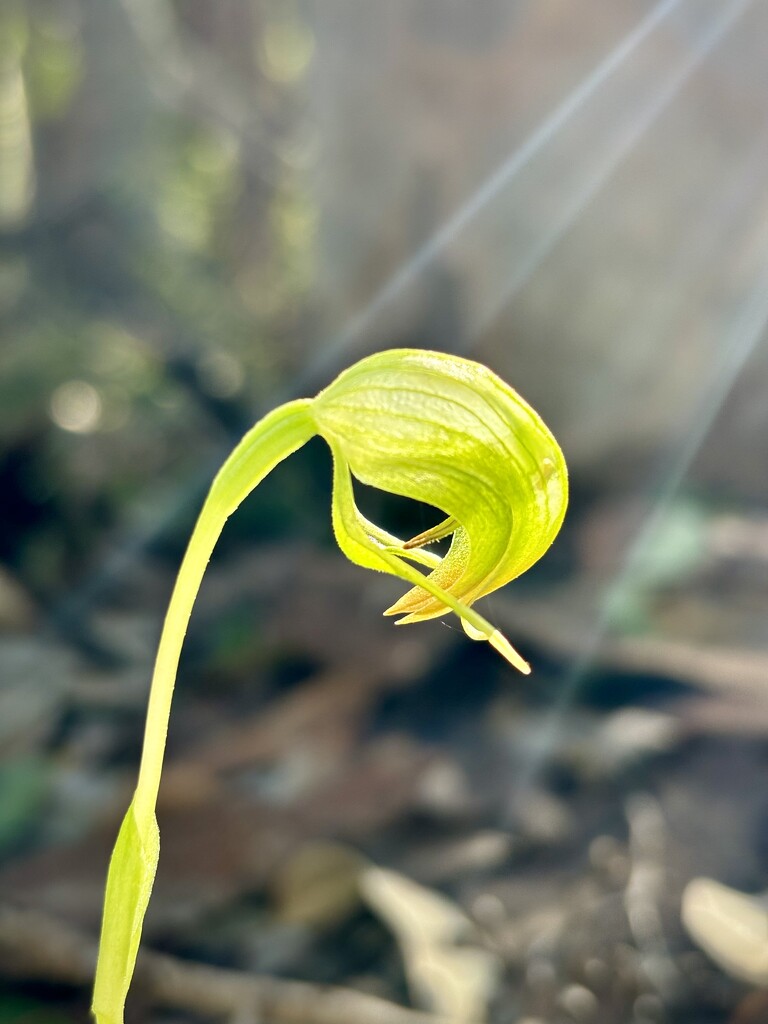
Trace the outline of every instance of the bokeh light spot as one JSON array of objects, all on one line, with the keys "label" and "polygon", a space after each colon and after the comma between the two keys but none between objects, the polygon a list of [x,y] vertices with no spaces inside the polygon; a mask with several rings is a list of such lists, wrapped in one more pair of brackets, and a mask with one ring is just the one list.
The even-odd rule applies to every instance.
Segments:
[{"label": "bokeh light spot", "polygon": [[314,50],[314,37],[309,28],[298,20],[284,19],[267,26],[261,41],[260,65],[265,74],[274,81],[285,84],[295,83],[304,75],[312,58]]},{"label": "bokeh light spot", "polygon": [[103,403],[97,390],[90,383],[80,380],[71,380],[58,386],[51,397],[49,410],[52,421],[63,430],[83,434],[90,433],[97,429],[101,421],[103,409]]}]

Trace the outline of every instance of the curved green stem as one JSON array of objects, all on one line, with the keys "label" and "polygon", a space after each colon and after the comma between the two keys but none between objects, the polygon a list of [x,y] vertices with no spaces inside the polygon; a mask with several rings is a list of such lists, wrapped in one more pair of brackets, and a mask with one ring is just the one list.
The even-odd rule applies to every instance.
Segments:
[{"label": "curved green stem", "polygon": [[316,429],[309,411],[310,400],[301,400],[283,405],[259,421],[232,452],[215,479],[201,511],[180,568],[164,623],[151,685],[140,770],[134,797],[123,823],[109,868],[92,1010],[99,1024],[122,1024],[123,1007],[135,962],[142,925],[155,874],[159,847],[155,811],[163,763],[171,705],[179,659],[193,605],[212,552],[227,519],[247,495],[281,461],[315,435]]},{"label": "curved green stem", "polygon": [[304,444],[316,431],[308,411],[310,400],[299,400],[280,407],[265,417],[247,434],[225,462],[215,479],[197,521],[178,574],[164,623],[151,686],[142,756],[134,804],[138,816],[154,808],[160,781],[171,703],[181,649],[196,596],[213,550],[227,519],[243,500],[277,464]]}]

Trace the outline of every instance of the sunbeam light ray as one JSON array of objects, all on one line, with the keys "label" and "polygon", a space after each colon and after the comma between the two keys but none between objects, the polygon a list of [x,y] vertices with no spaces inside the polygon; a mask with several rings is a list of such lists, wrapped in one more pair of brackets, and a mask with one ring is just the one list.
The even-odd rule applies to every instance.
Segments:
[{"label": "sunbeam light ray", "polygon": [[758,347],[768,327],[768,257],[756,282],[738,312],[725,329],[719,357],[666,471],[662,473],[656,499],[630,546],[612,582],[606,589],[592,630],[586,638],[581,651],[564,675],[559,685],[557,698],[537,732],[532,736],[526,761],[516,778],[516,799],[520,798],[536,781],[557,743],[563,720],[585,680],[603,643],[613,628],[617,613],[625,605],[625,598],[653,545],[660,526],[719,413],[750,358]]},{"label": "sunbeam light ray", "polygon": [[686,85],[694,74],[725,38],[736,23],[752,5],[755,0],[736,0],[716,17],[686,59],[678,65],[636,117],[619,136],[603,159],[588,177],[579,191],[568,200],[562,214],[528,251],[509,279],[503,294],[471,326],[471,334],[476,337],[484,332],[526,285],[547,257],[563,239],[615,173],[621,164],[634,150],[654,123],[663,113]]},{"label": "sunbeam light ray", "polygon": [[501,164],[472,194],[460,208],[389,279],[363,309],[359,311],[336,339],[322,346],[321,353],[311,366],[312,384],[316,374],[327,375],[330,369],[365,340],[366,334],[380,315],[412,286],[416,280],[477,216],[493,202],[521,171],[529,165],[600,90],[639,47],[680,7],[683,0],[662,0],[617,45],[597,66]]}]

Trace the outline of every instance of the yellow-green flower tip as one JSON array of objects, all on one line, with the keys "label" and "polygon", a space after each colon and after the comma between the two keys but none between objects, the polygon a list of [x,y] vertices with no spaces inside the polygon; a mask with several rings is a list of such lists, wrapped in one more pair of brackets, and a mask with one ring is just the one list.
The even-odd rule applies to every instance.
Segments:
[{"label": "yellow-green flower tip", "polygon": [[[343,373],[312,402],[311,416],[333,451],[335,471],[333,503],[334,527],[341,549],[357,563],[397,575],[415,585],[384,614],[401,615],[400,623],[416,622],[456,611],[475,636],[487,640],[521,671],[531,671],[503,637],[469,608],[477,599],[501,587],[529,568],[549,548],[562,523],[567,503],[567,470],[560,447],[540,417],[514,390],[484,365],[455,356],[422,350],[388,350],[362,360]],[[366,484],[430,504],[446,512],[447,520],[409,541],[400,541],[366,520],[355,506],[350,474]],[[451,546],[444,559],[422,549],[423,545],[452,534]],[[424,577],[404,560],[418,561],[432,570]]]}]

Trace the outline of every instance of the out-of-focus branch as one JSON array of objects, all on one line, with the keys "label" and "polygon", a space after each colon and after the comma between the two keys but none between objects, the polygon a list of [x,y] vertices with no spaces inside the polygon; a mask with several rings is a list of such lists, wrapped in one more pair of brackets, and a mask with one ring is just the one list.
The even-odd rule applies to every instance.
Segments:
[{"label": "out-of-focus branch", "polygon": [[764,694],[768,665],[768,653],[763,651],[698,645],[689,642],[658,637],[605,637],[595,643],[594,630],[588,621],[580,621],[575,614],[557,608],[554,602],[508,600],[496,597],[494,606],[500,624],[509,634],[539,647],[569,664],[584,657],[584,652],[588,650],[590,670],[657,675],[684,684],[715,692],[752,696]]}]

